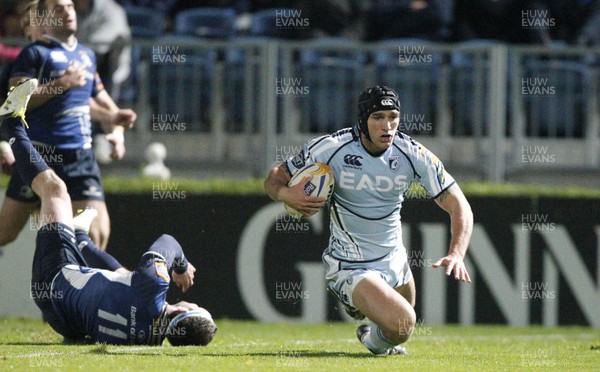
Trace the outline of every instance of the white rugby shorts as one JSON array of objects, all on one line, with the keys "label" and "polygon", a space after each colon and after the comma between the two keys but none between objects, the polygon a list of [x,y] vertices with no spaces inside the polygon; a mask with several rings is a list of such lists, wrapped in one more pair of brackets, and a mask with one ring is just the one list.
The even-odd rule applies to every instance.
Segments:
[{"label": "white rugby shorts", "polygon": [[407,259],[406,249],[402,246],[395,249],[381,259],[369,262],[352,262],[339,260],[331,256],[330,252],[324,253],[322,258],[326,269],[326,281],[328,289],[333,294],[343,303],[348,306],[354,307],[352,299],[352,294],[357,284],[368,275],[378,275],[393,288],[400,287],[407,284],[411,278],[412,274]]}]

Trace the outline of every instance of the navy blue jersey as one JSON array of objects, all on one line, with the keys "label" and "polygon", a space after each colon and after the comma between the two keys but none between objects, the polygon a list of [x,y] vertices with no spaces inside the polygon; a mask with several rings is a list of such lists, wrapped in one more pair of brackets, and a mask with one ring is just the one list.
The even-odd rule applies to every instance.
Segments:
[{"label": "navy blue jersey", "polygon": [[[117,273],[113,271],[87,267],[85,260],[76,243],[75,233],[65,225],[55,223],[46,225],[38,232],[32,272],[32,296],[48,322],[54,330],[69,339],[78,340],[88,337],[95,341],[110,344],[124,344],[161,345],[166,335],[169,320],[166,315],[167,304],[166,298],[169,287],[171,271],[181,274],[187,272],[188,262],[179,243],[171,236],[165,234],[158,238],[142,257],[135,271],[128,273]],[[80,244],[85,241],[79,238]],[[88,236],[88,244],[92,244]]]},{"label": "navy blue jersey", "polygon": [[67,336],[74,338],[81,338],[86,335],[98,342],[113,344],[133,344],[154,345],[161,344],[165,334],[163,328],[165,324],[164,313],[166,309],[166,297],[169,286],[169,276],[165,260],[153,253],[146,253],[146,263],[132,273],[121,274],[110,271],[74,265],[65,265],[54,280],[52,297],[55,310],[69,330]]},{"label": "navy blue jersey", "polygon": [[29,124],[29,136],[32,142],[37,142],[54,146],[61,149],[78,149],[91,147],[91,128],[89,99],[97,95],[104,88],[96,70],[96,58],[93,51],[77,42],[71,47],[45,34],[43,38],[25,47],[18,57],[13,67],[11,78],[25,77],[38,79],[41,85],[47,84],[62,76],[71,63],[74,67],[86,66],[86,84],[80,87],[76,87],[66,90],[59,88],[42,90],[39,94],[52,96],[46,104],[27,112],[27,120]]}]

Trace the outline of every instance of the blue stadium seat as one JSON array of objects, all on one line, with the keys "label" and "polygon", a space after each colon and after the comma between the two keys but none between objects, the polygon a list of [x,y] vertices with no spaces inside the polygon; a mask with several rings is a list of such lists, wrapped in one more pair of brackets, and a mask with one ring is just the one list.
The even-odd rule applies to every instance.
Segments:
[{"label": "blue stadium seat", "polygon": [[331,132],[356,124],[356,99],[364,87],[364,66],[366,62],[367,55],[354,49],[355,41],[341,38],[321,38],[309,43],[306,48],[300,51],[299,61],[295,78],[302,79],[301,86],[306,87],[309,93],[303,98],[299,99],[299,105],[302,116],[302,124],[309,125],[310,132]]},{"label": "blue stadium seat", "polygon": [[206,131],[210,129],[211,121],[210,108],[213,100],[211,94],[214,90],[213,81],[214,69],[217,59],[217,52],[213,49],[199,49],[195,47],[197,39],[190,36],[171,35],[158,40],[155,48],[163,48],[154,51],[151,62],[150,75],[154,81],[150,84],[152,88],[151,101],[155,113],[179,115],[179,120],[186,123],[189,130],[196,131]]},{"label": "blue stadium seat", "polygon": [[436,89],[444,60],[442,53],[434,53],[427,47],[432,44],[426,40],[416,39],[391,39],[377,44],[379,49],[374,52],[373,59],[375,67],[376,84],[384,84],[394,88],[399,93],[401,104],[401,110],[400,131],[409,134],[431,134],[435,133],[436,100]]},{"label": "blue stadium seat", "polygon": [[218,38],[225,39],[235,35],[235,25],[236,15],[233,8],[194,8],[180,12],[175,16],[174,25],[174,32],[178,35],[183,35],[210,38]]},{"label": "blue stadium seat", "polygon": [[166,27],[165,16],[162,12],[148,8],[133,6],[126,6],[125,9],[128,21],[132,34],[132,38],[156,38],[162,36]]},{"label": "blue stadium seat", "polygon": [[474,39],[456,44],[458,46],[469,47],[468,51],[457,48],[452,51],[450,58],[450,101],[452,116],[452,134],[460,136],[479,136],[487,133],[486,102],[486,92],[488,88],[488,74],[490,65],[486,52],[491,46],[503,44],[494,40]]},{"label": "blue stadium seat", "polygon": [[301,26],[293,26],[288,22],[294,22],[296,19],[301,22],[301,19],[296,18],[292,15],[297,14],[298,10],[296,9],[280,8],[270,8],[257,11],[252,14],[252,17],[249,35],[251,36],[260,37],[266,37],[286,39],[300,39],[305,37],[307,31]]},{"label": "blue stadium seat", "polygon": [[[133,39],[155,39],[162,36],[166,27],[165,16],[163,12],[144,7],[136,6],[125,6],[124,9],[126,13]],[[142,49],[134,43],[131,44],[131,73],[129,78],[121,87],[121,91],[119,97],[119,102],[132,102],[137,95],[138,83],[138,74],[137,67],[144,58]]]},{"label": "blue stadium seat", "polygon": [[591,90],[592,80],[588,66],[579,62],[554,59],[550,60],[537,58],[526,61],[523,66],[524,76],[521,85],[521,91],[524,100],[527,124],[526,131],[527,136],[554,137],[580,137],[584,136],[586,106],[587,102],[586,93]]}]

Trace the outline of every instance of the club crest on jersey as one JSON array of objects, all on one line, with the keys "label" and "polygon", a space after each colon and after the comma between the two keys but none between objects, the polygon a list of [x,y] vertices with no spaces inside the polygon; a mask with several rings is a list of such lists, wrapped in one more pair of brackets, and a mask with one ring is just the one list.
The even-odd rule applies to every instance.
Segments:
[{"label": "club crest on jersey", "polygon": [[391,156],[389,156],[388,161],[389,166],[392,171],[393,171],[397,170],[400,164],[399,158],[400,158],[399,156],[395,155]]},{"label": "club crest on jersey", "polygon": [[57,63],[64,62],[62,63],[67,63],[68,61],[68,59],[65,53],[62,51],[55,50],[50,52],[50,58],[51,58],[53,62]]},{"label": "club crest on jersey", "polygon": [[300,169],[304,167],[305,166],[304,151],[301,151],[299,154],[292,158],[291,162],[294,167],[298,169]]},{"label": "club crest on jersey", "polygon": [[343,159],[344,165],[345,168],[362,169],[363,162],[361,161],[363,160],[362,156],[350,154],[346,154]]}]

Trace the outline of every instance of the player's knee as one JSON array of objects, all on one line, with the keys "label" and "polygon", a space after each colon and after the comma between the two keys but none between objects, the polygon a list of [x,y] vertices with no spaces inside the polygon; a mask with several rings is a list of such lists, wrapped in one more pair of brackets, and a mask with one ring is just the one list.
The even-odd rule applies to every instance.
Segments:
[{"label": "player's knee", "polygon": [[402,315],[398,319],[397,327],[398,337],[398,342],[403,343],[407,341],[410,337],[414,330],[416,323],[416,314],[413,308],[411,307],[405,310]]},{"label": "player's knee", "polygon": [[64,198],[69,196],[66,185],[63,180],[58,177],[55,172],[44,172],[39,174],[44,176],[43,193],[49,197]]},{"label": "player's knee", "polygon": [[394,314],[390,314],[391,316],[387,318],[385,324],[380,325],[384,332],[384,335],[391,341],[399,344],[407,341],[413,332],[416,322],[416,314],[411,306],[410,308],[404,309],[399,313]]},{"label": "player's knee", "polygon": [[101,221],[97,219],[92,224],[90,228],[89,235],[91,239],[98,248],[102,250],[106,250],[110,234],[110,225],[104,221]]}]

